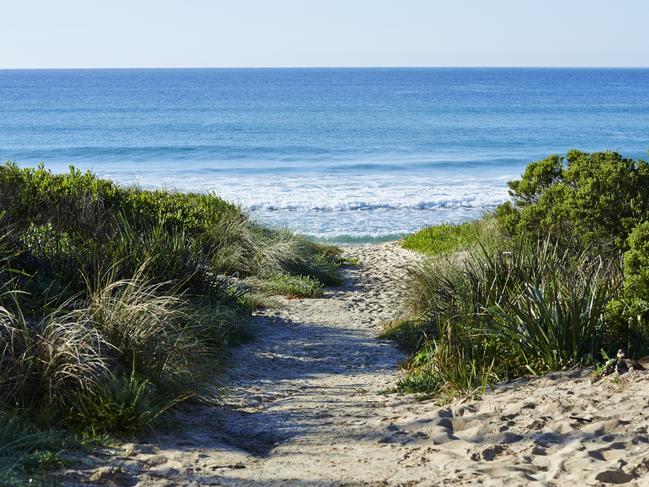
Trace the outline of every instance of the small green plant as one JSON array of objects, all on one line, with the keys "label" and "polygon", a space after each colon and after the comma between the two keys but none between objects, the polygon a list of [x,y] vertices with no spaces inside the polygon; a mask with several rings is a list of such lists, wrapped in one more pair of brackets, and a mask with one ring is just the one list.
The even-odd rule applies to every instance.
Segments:
[{"label": "small green plant", "polygon": [[434,325],[430,321],[418,318],[401,318],[403,319],[392,320],[383,324],[383,331],[378,335],[381,338],[395,341],[401,350],[409,354],[414,354],[425,344],[426,340],[433,339],[437,336],[437,330]]},{"label": "small green plant", "polygon": [[322,284],[314,278],[307,276],[294,276],[286,274],[273,274],[262,278],[251,281],[254,287],[260,291],[272,295],[282,295],[290,297],[305,297],[312,298],[324,296],[324,290]]},{"label": "small green plant", "polygon": [[85,395],[74,413],[71,424],[82,425],[83,429],[89,432],[94,436],[101,434],[133,435],[147,428],[152,428],[162,415],[166,411],[173,405],[174,401],[165,401],[157,392],[155,386],[146,380],[138,378],[132,374],[128,376],[109,377],[91,394]]},{"label": "small green plant", "polygon": [[19,487],[30,484],[39,484],[38,480],[49,470],[60,468],[64,463],[61,453],[67,446],[68,441],[63,431],[40,431],[25,421],[0,410],[0,485],[10,487]]},{"label": "small green plant", "polygon": [[401,378],[397,385],[397,389],[403,392],[434,394],[440,395],[444,400],[460,396],[471,396],[485,392],[489,384],[498,380],[495,370],[495,360],[486,349],[481,349],[479,341],[473,340],[468,336],[463,336],[450,325],[446,325],[439,339],[427,341],[422,349],[411,362],[405,376]]},{"label": "small green plant", "polygon": [[427,227],[404,238],[402,242],[402,247],[431,255],[446,254],[463,250],[493,237],[492,233],[497,233],[497,229],[493,221],[489,216],[482,219],[456,225],[450,224],[444,224]]}]

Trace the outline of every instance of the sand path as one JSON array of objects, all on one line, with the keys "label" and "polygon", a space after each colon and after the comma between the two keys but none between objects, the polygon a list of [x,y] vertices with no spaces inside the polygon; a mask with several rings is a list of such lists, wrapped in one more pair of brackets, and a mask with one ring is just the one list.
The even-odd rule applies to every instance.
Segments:
[{"label": "sand path", "polygon": [[323,299],[285,300],[283,309],[263,312],[256,319],[257,339],[234,350],[234,366],[229,372],[230,390],[222,407],[186,406],[177,413],[180,425],[170,433],[150,438],[148,442],[124,445],[108,466],[76,473],[76,478],[99,485],[175,486],[180,485],[528,485],[600,485],[607,482],[649,486],[649,375],[639,372],[591,385],[587,371],[507,384],[477,401],[459,401],[441,408],[431,401],[417,401],[415,397],[380,393],[398,380],[397,364],[404,358],[391,343],[376,338],[380,322],[398,315],[399,295],[406,268],[416,257],[394,244],[346,249],[347,256],[358,259],[360,266],[345,270],[345,285],[327,292]]}]

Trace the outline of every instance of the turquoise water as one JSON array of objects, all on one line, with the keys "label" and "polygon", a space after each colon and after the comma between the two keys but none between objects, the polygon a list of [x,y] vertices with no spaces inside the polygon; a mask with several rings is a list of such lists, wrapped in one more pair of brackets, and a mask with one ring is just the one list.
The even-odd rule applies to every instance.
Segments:
[{"label": "turquoise water", "polygon": [[41,160],[58,172],[72,164],[125,183],[182,190],[212,191],[246,208],[254,218],[273,226],[287,226],[315,237],[337,241],[365,241],[392,238],[431,223],[461,221],[477,216],[507,198],[506,181],[517,176],[528,161],[572,148],[588,150],[613,149],[634,157],[645,155],[649,145],[649,70],[637,69],[159,69],[153,70],[0,70],[0,158],[31,166]]}]

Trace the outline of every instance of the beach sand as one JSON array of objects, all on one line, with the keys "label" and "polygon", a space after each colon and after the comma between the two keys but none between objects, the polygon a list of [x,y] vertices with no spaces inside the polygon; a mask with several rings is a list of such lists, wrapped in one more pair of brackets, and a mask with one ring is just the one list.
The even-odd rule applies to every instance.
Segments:
[{"label": "beach sand", "polygon": [[233,363],[225,382],[228,388],[219,406],[183,405],[176,413],[178,423],[171,431],[113,449],[108,461],[101,467],[90,457],[85,466],[67,471],[62,484],[166,486],[185,485],[546,485],[649,485],[649,372],[637,371],[591,383],[589,369],[576,370],[503,384],[480,398],[439,406],[433,399],[421,400],[414,396],[382,393],[399,379],[398,365],[404,358],[391,342],[376,338],[382,322],[399,316],[402,288],[407,267],[419,257],[392,243],[344,249],[347,257],[358,259],[360,265],[345,270],[345,285],[328,291],[322,299],[281,299],[283,308],[260,312],[255,319],[257,339],[233,350]]}]

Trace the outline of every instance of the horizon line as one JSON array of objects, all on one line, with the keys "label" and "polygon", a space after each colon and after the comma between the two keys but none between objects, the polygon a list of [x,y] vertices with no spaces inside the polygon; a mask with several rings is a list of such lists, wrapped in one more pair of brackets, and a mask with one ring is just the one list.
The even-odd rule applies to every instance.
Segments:
[{"label": "horizon line", "polygon": [[250,69],[259,70],[282,69],[379,69],[576,69],[649,69],[649,65],[579,65],[573,66],[555,65],[496,65],[492,66],[468,65],[420,65],[354,66],[350,65],[332,66],[265,66],[147,66],[143,67],[131,66],[110,66],[88,67],[0,67],[0,71],[55,70],[144,70],[204,69],[225,70]]}]

